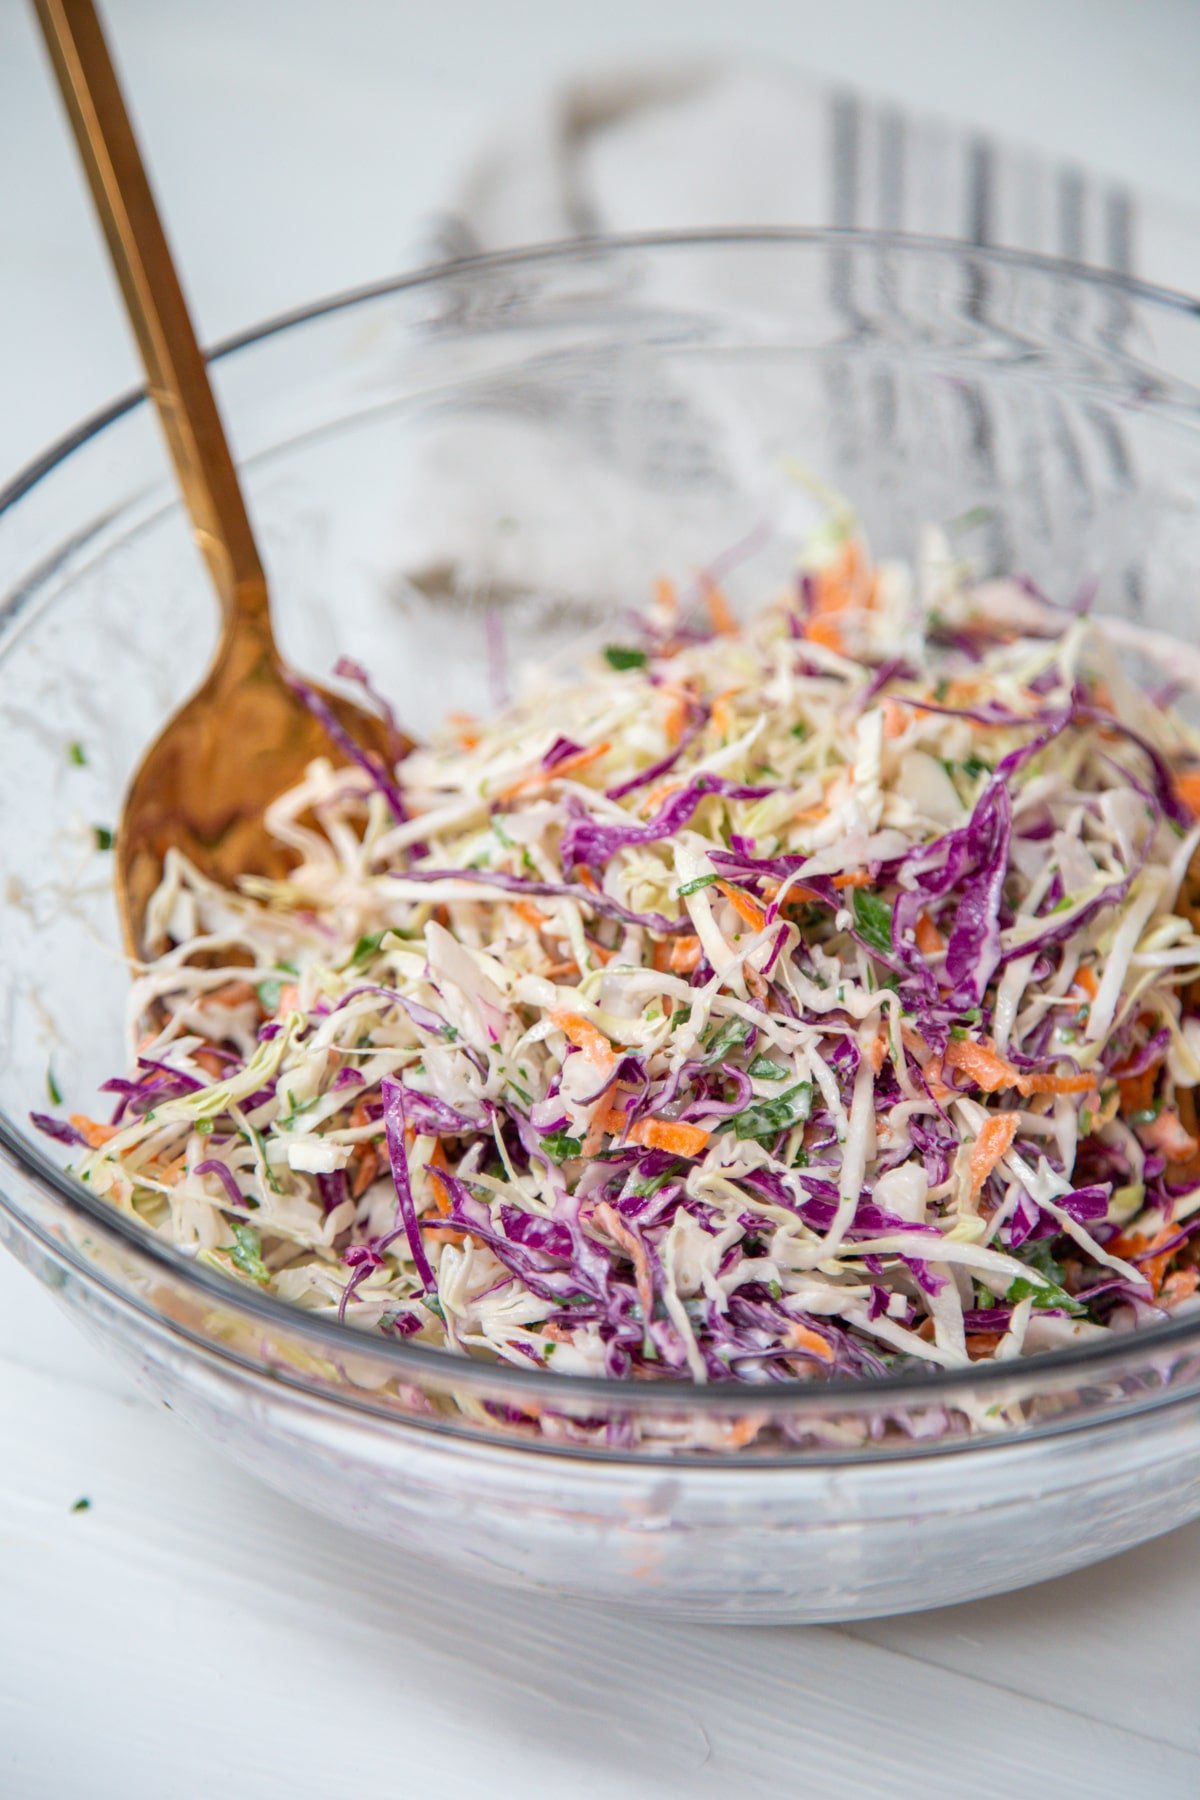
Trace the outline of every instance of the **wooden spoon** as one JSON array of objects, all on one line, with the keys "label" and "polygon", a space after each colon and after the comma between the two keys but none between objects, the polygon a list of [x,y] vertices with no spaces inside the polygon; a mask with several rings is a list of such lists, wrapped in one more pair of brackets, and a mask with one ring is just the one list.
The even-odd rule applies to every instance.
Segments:
[{"label": "wooden spoon", "polygon": [[[204,875],[231,887],[243,873],[280,877],[294,860],[264,829],[264,808],[297,780],[313,757],[356,748],[374,762],[394,763],[411,745],[374,714],[338,696],[294,681],[279,656],[272,630],[267,585],[228,444],[126,108],[92,0],[33,0],[87,174],[186,507],[222,606],[222,630],[214,659],[198,691],[178,710],[144,754],[127,790],[116,836],[114,877],[122,932],[130,956],[143,957],[157,948],[145,940],[146,905],[159,882],[167,849],[179,848]],[[319,713],[323,704],[349,739],[336,748]]]}]

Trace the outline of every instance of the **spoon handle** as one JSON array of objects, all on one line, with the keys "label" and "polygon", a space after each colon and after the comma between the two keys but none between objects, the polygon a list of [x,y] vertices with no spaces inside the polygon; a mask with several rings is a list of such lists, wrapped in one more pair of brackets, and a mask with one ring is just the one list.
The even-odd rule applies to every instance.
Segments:
[{"label": "spoon handle", "polygon": [[269,633],[266,583],[244,500],[209,379],[93,0],[33,0],[104,231],[147,377],[197,539],[221,599],[227,631],[239,620]]}]

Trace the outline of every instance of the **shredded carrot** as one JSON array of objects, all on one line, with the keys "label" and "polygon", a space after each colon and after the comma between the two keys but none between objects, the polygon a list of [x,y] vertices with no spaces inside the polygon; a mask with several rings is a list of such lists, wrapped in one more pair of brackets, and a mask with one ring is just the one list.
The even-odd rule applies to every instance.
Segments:
[{"label": "shredded carrot", "polygon": [[1156,1083],[1158,1064],[1135,1075],[1122,1075],[1117,1070],[1121,1112],[1128,1116],[1149,1109],[1152,1103],[1154,1087]]},{"label": "shredded carrot", "polygon": [[78,1113],[69,1115],[69,1123],[80,1133],[91,1149],[97,1149],[117,1135],[119,1127],[98,1122],[84,1115]]},{"label": "shredded carrot", "polygon": [[841,612],[855,605],[874,606],[878,582],[867,566],[860,544],[850,539],[844,545],[836,559],[814,573],[812,580],[813,607],[818,616]]},{"label": "shredded carrot", "polygon": [[711,1133],[702,1127],[677,1121],[646,1118],[631,1127],[627,1134],[627,1141],[640,1144],[647,1148],[661,1150],[691,1158],[697,1156],[708,1143]]},{"label": "shredded carrot", "polygon": [[1083,1072],[1067,1075],[1044,1073],[1020,1073],[988,1044],[970,1039],[950,1039],[943,1060],[944,1066],[962,1071],[978,1089],[990,1093],[1013,1087],[1024,1096],[1084,1093],[1096,1086],[1095,1076]]},{"label": "shredded carrot", "polygon": [[1095,1000],[1098,992],[1098,981],[1092,969],[1085,965],[1078,968],[1076,973],[1074,985],[1082,991],[1089,1002]]},{"label": "shredded carrot", "polygon": [[1176,790],[1180,798],[1193,814],[1200,818],[1200,770],[1193,770],[1176,776],[1175,781]]},{"label": "shredded carrot", "polygon": [[519,899],[513,902],[513,909],[520,918],[534,929],[538,930],[548,922],[548,916],[535,906],[529,900]]},{"label": "shredded carrot", "polygon": [[943,1059],[944,1066],[965,1073],[974,1085],[989,1094],[1018,1084],[1019,1078],[1016,1070],[992,1048],[969,1038],[960,1039],[950,1038]]},{"label": "shredded carrot", "polygon": [[220,1079],[223,1073],[223,1066],[220,1058],[214,1050],[203,1048],[193,1053],[193,1060],[202,1068],[215,1079]]},{"label": "shredded carrot", "polygon": [[587,1059],[602,1070],[607,1070],[615,1064],[617,1057],[609,1040],[590,1021],[578,1014],[552,1010],[547,1016],[584,1055]]},{"label": "shredded carrot", "polygon": [[1128,1235],[1123,1232],[1108,1242],[1106,1249],[1128,1262],[1136,1257],[1144,1259],[1135,1264],[1149,1284],[1156,1295],[1163,1283],[1167,1268],[1175,1252],[1171,1250],[1143,1256],[1144,1252],[1154,1252],[1177,1236],[1177,1226],[1173,1223],[1166,1223],[1150,1239],[1141,1234]]},{"label": "shredded carrot", "polygon": [[576,864],[573,873],[578,884],[583,886],[593,892],[599,892],[598,885],[590,869],[584,864]]},{"label": "shredded carrot", "polygon": [[681,973],[690,973],[698,967],[702,956],[702,946],[698,937],[691,934],[677,937],[671,942],[669,961],[669,966],[672,972]]},{"label": "shredded carrot", "polygon": [[1019,1092],[1026,1096],[1043,1095],[1063,1095],[1086,1093],[1096,1087],[1096,1076],[1085,1072],[1066,1075],[1057,1075],[1045,1073],[1032,1073],[1019,1076],[1016,1085]]},{"label": "shredded carrot", "polygon": [[716,730],[723,736],[727,736],[733,731],[733,721],[728,702],[740,689],[731,687],[717,695],[711,703],[711,721]]},{"label": "shredded carrot", "polygon": [[836,653],[844,653],[845,645],[840,631],[834,619],[823,616],[815,616],[808,621],[805,630],[807,639]]},{"label": "shredded carrot", "polygon": [[297,984],[285,984],[280,987],[277,1008],[277,1013],[281,1018],[291,1012],[299,1009],[300,992]]},{"label": "shredded carrot", "polygon": [[652,952],[652,964],[656,972],[667,973],[670,967],[670,958],[674,948],[673,941],[665,939],[659,939],[654,942]]},{"label": "shredded carrot", "polygon": [[922,911],[918,916],[915,927],[915,939],[917,947],[924,956],[937,955],[944,950],[946,941],[940,930],[926,912]]},{"label": "shredded carrot", "polygon": [[739,1449],[744,1448],[755,1440],[761,1432],[766,1421],[762,1415],[748,1415],[730,1422],[725,1431],[725,1442],[728,1447]]},{"label": "shredded carrot", "polygon": [[541,972],[544,978],[552,980],[567,978],[578,978],[581,973],[577,964],[573,958],[563,961],[548,963],[544,966]]},{"label": "shredded carrot", "polygon": [[828,813],[828,808],[826,804],[822,803],[816,805],[797,809],[792,813],[793,820],[798,823],[814,823],[824,819]]},{"label": "shredded carrot", "polygon": [[840,890],[864,888],[871,885],[872,878],[866,870],[846,872],[832,876],[832,884],[834,888]]},{"label": "shredded carrot", "polygon": [[636,1285],[644,1319],[648,1324],[652,1316],[654,1299],[652,1275],[646,1248],[639,1235],[630,1228],[608,1201],[604,1201],[596,1209],[595,1216],[613,1240],[625,1250],[634,1264]]},{"label": "shredded carrot", "polygon": [[715,885],[734,908],[741,919],[755,932],[764,929],[766,922],[766,914],[753,898],[740,889],[720,879]]},{"label": "shredded carrot", "polygon": [[714,632],[720,635],[734,636],[737,631],[737,624],[727,599],[721,589],[710,581],[704,580],[705,597]]},{"label": "shredded carrot", "polygon": [[227,983],[205,995],[201,1004],[231,1008],[258,999],[255,987],[249,982],[244,980],[238,980]]},{"label": "shredded carrot", "polygon": [[995,1330],[970,1333],[965,1336],[965,1346],[969,1359],[973,1361],[993,1356],[1003,1340],[1004,1333]]},{"label": "shredded carrot", "polygon": [[833,1347],[827,1339],[801,1322],[795,1322],[790,1327],[787,1334],[787,1340],[792,1347],[808,1351],[824,1362],[833,1362],[835,1353]]},{"label": "shredded carrot", "polygon": [[1170,1305],[1192,1296],[1200,1285],[1200,1274],[1194,1267],[1174,1271],[1164,1280],[1159,1297]]},{"label": "shredded carrot", "polygon": [[663,732],[671,746],[677,745],[682,737],[687,720],[689,708],[687,697],[680,692],[669,692],[666,697],[668,702],[663,719]]},{"label": "shredded carrot", "polygon": [[493,798],[503,800],[543,788],[553,781],[565,776],[578,774],[608,753],[612,746],[610,741],[605,741],[564,757],[550,769],[539,769],[528,773],[499,791]]},{"label": "shredded carrot", "polygon": [[994,1169],[1011,1148],[1017,1131],[1018,1117],[1015,1113],[989,1115],[981,1127],[971,1151],[970,1160],[971,1194],[977,1196]]},{"label": "shredded carrot", "polygon": [[654,583],[653,591],[656,605],[665,612],[673,613],[677,610],[678,602],[678,597],[676,585],[670,577],[658,577]]},{"label": "shredded carrot", "polygon": [[641,803],[641,810],[644,816],[650,815],[657,811],[664,801],[679,790],[682,784],[677,780],[669,780],[651,790],[643,799]]},{"label": "shredded carrot", "polygon": [[885,1026],[880,1026],[868,1050],[868,1056],[875,1074],[879,1074],[887,1055],[889,1046],[889,1034]]},{"label": "shredded carrot", "polygon": [[913,715],[912,711],[906,708],[893,699],[889,698],[884,701],[883,709],[884,717],[884,735],[888,738],[894,738],[903,734]]},{"label": "shredded carrot", "polygon": [[378,1152],[372,1144],[358,1146],[357,1166],[350,1184],[351,1195],[355,1199],[360,1198],[373,1183],[380,1169],[380,1160]]},{"label": "shredded carrot", "polygon": [[350,1128],[359,1129],[373,1122],[367,1108],[366,1099],[359,1099],[351,1110],[349,1121]]},{"label": "shredded carrot", "polygon": [[1177,1113],[1172,1109],[1163,1109],[1155,1119],[1143,1126],[1138,1127],[1139,1136],[1145,1145],[1160,1152],[1169,1163],[1181,1163],[1190,1161],[1196,1154],[1198,1147],[1197,1140],[1185,1130]]}]

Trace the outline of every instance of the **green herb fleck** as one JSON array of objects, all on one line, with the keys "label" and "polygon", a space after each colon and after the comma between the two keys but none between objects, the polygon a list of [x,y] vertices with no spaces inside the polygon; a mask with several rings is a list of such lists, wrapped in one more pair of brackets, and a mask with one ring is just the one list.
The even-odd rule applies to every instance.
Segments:
[{"label": "green herb fleck", "polygon": [[808,736],[809,728],[805,721],[799,721],[790,728],[791,735],[802,742]]},{"label": "green herb fleck", "polygon": [[278,1012],[283,985],[282,980],[277,977],[270,977],[257,984],[256,991],[261,1006],[267,1014],[273,1016]]},{"label": "green herb fleck", "polygon": [[682,884],[677,891],[677,897],[683,898],[712,885],[722,878],[716,873],[709,873],[694,878]]},{"label": "green herb fleck", "polygon": [[85,1496],[81,1496],[75,1500],[70,1509],[73,1514],[82,1513],[90,1510],[92,1504],[89,1497]]},{"label": "green herb fleck", "polygon": [[261,1241],[258,1229],[248,1224],[239,1222],[233,1225],[234,1245],[222,1247],[235,1267],[242,1273],[260,1285],[268,1285],[270,1277],[262,1258]]},{"label": "green herb fleck", "polygon": [[868,888],[855,888],[853,892],[853,908],[857,929],[860,936],[870,947],[888,953],[892,950],[892,908],[889,902]]},{"label": "green herb fleck", "polygon": [[993,765],[973,752],[962,763],[963,770],[969,777],[977,777],[983,774],[992,774]]},{"label": "green herb fleck", "polygon": [[809,1118],[811,1113],[813,1092],[812,1082],[804,1081],[796,1084],[784,1093],[772,1099],[760,1101],[733,1116],[729,1122],[739,1140],[772,1138]]},{"label": "green herb fleck", "polygon": [[747,1072],[752,1078],[774,1082],[786,1079],[789,1073],[789,1069],[760,1054],[749,1064]]},{"label": "green herb fleck", "polygon": [[560,1130],[544,1135],[541,1140],[541,1146],[556,1163],[562,1164],[566,1159],[581,1155],[582,1140],[568,1135],[565,1131]]},{"label": "green herb fleck", "polygon": [[101,851],[109,851],[113,848],[115,840],[114,833],[111,828],[100,825],[93,825],[93,832],[95,847]]},{"label": "green herb fleck", "polygon": [[52,1104],[59,1106],[63,1104],[63,1097],[56,1080],[52,1066],[48,1065],[46,1072],[46,1087],[49,1098]]},{"label": "green herb fleck", "polygon": [[82,743],[76,740],[71,742],[68,747],[68,757],[70,762],[76,766],[87,766],[87,756]]},{"label": "green herb fleck", "polygon": [[748,1022],[740,1018],[731,1018],[716,1028],[706,1041],[706,1061],[710,1063],[720,1061],[747,1040],[752,1028]]},{"label": "green herb fleck", "polygon": [[644,651],[629,647],[611,645],[605,647],[603,655],[613,670],[622,671],[645,667],[648,658]]},{"label": "green herb fleck", "polygon": [[353,967],[365,962],[378,951],[389,928],[385,928],[377,932],[360,936],[350,957],[347,967]]}]

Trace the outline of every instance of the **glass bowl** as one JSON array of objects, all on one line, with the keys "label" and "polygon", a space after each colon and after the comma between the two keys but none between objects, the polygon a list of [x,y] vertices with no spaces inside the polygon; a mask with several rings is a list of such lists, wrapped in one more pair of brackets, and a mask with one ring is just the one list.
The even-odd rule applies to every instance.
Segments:
[{"label": "glass bowl", "polygon": [[[586,1380],[470,1361],[290,1309],[187,1259],[90,1197],[27,1123],[52,1074],[69,1107],[89,1108],[100,1080],[123,1064],[124,971],[100,827],[115,824],[124,782],[145,742],[200,676],[217,621],[145,398],[132,394],[72,435],[0,495],[0,734],[3,882],[0,934],[0,1237],[144,1383],[236,1459],[291,1496],[400,1547],[502,1579],[687,1617],[720,1620],[830,1621],[940,1605],[1032,1582],[1115,1552],[1200,1513],[1200,1319],[1194,1314],[1071,1353],[890,1381],[777,1381],[749,1388]],[[579,653],[640,604],[655,577],[717,565],[736,604],[751,604],[783,577],[817,505],[796,464],[851,498],[878,553],[911,554],[922,522],[949,521],[965,553],[1149,626],[1192,636],[1200,537],[1200,316],[1189,301],[1062,264],[942,242],[833,231],[596,242],[475,260],[329,300],[248,333],[216,354],[215,375],[267,561],[282,643],[299,668],[324,676],[340,653],[364,660],[418,733],[449,709],[479,710],[529,662]]]}]

